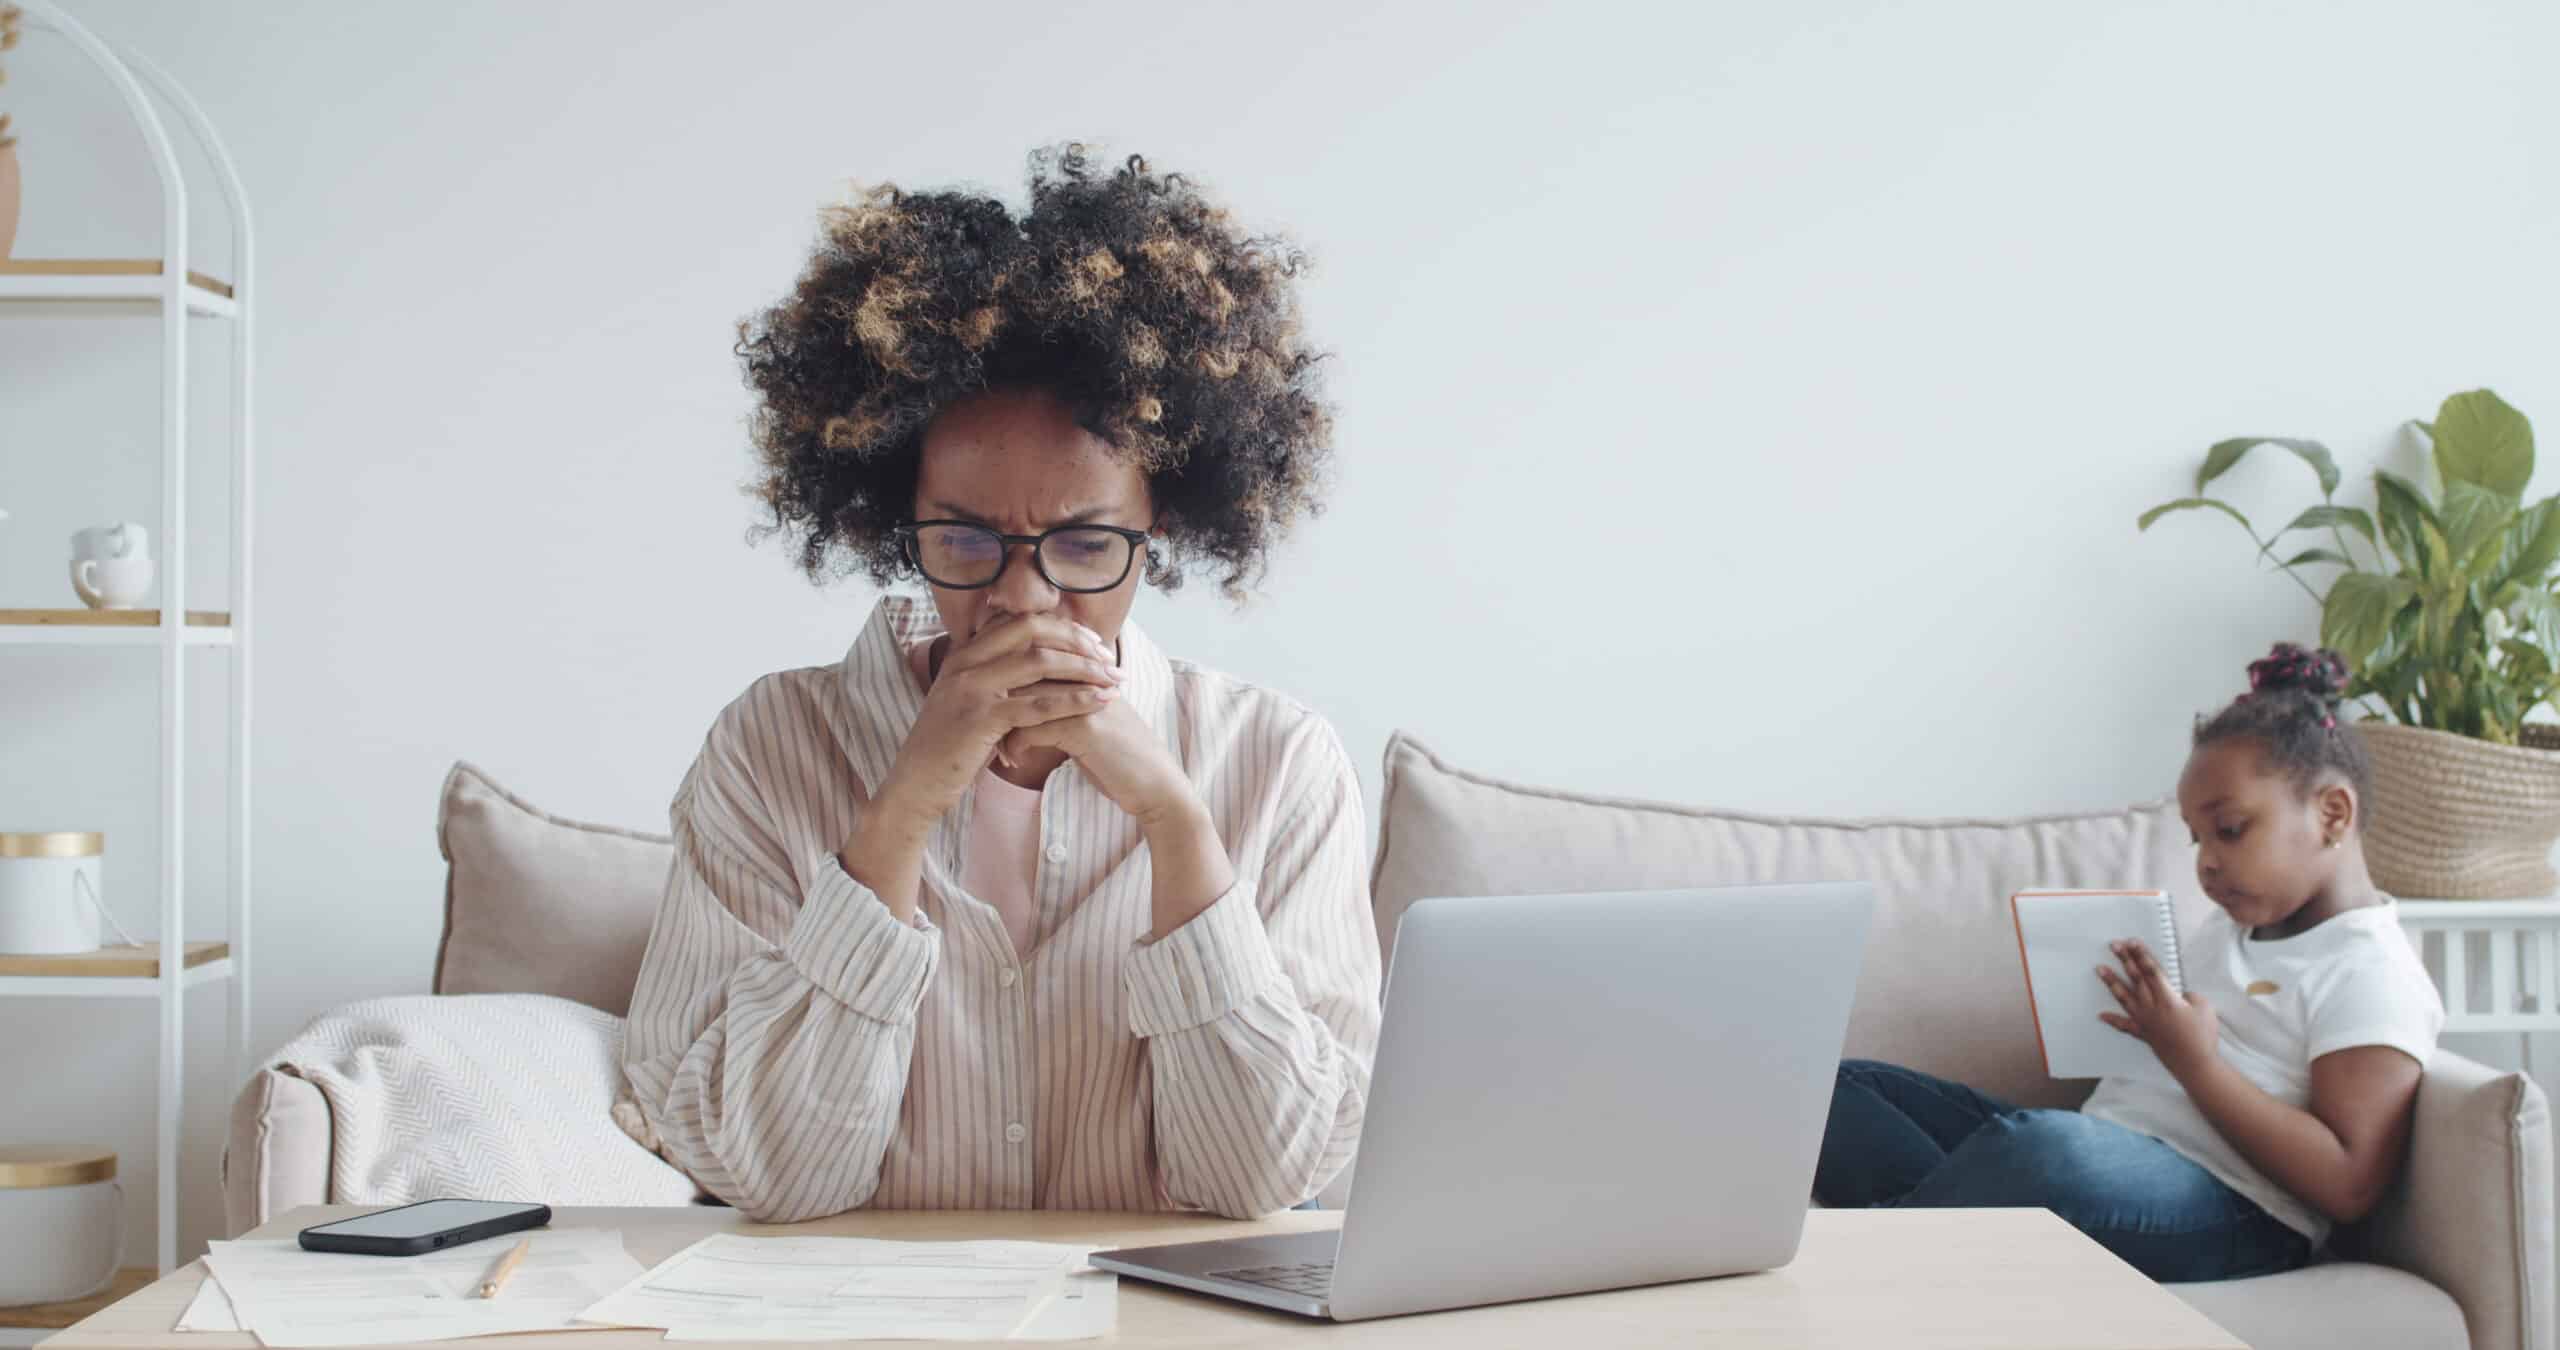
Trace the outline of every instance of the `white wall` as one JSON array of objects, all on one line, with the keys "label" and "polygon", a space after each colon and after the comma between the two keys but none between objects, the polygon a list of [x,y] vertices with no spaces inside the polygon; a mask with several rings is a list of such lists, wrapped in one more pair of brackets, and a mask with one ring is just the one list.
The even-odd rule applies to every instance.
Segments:
[{"label": "white wall", "polygon": [[[459,756],[560,813],[653,828],[712,715],[759,672],[839,657],[873,597],[804,586],[775,543],[753,551],[732,324],[783,290],[840,178],[979,183],[1016,196],[1031,145],[1086,135],[1208,179],[1253,222],[1289,229],[1321,259],[1306,299],[1342,405],[1336,508],[1282,551],[1266,597],[1239,615],[1204,585],[1140,611],[1172,649],[1299,693],[1330,714],[1367,770],[1397,726],[1482,769],[1573,787],[1804,812],[1982,813],[2103,807],[2169,790],[2192,715],[2224,700],[2269,640],[2313,635],[2310,606],[2280,578],[2255,576],[2236,529],[2193,516],[2138,538],[2136,512],[2179,493],[2208,441],[2243,431],[2327,437],[2358,473],[2445,393],[2485,383],[2560,427],[2551,221],[2560,215],[2560,92],[2527,62],[2560,44],[2560,12],[2539,0],[2397,3],[1583,5],[1018,5],[999,21],[970,6],[85,2],[81,14],[169,67],[224,129],[254,196],[262,237],[256,1028],[262,1052],[338,1001],[425,988],[440,913],[433,791]],[[158,517],[148,336],[142,324],[0,325],[0,605],[68,603],[63,539],[78,524]],[[0,822],[109,830],[114,907],[130,926],[152,925],[154,668],[134,653],[0,653]],[[157,242],[143,161],[49,39],[30,39],[5,64],[29,187],[21,256],[140,254]],[[0,1081],[47,1086],[0,1104],[0,1137],[68,1133],[119,1147],[148,1253],[151,1023],[138,1006],[0,1004]],[[183,1251],[218,1234],[219,1000],[205,998]],[[2246,507],[2279,521],[2308,500],[2309,475],[2273,458],[2227,484]],[[219,786],[219,657],[200,657],[201,789]],[[221,817],[208,797],[190,875],[218,894]],[[220,540],[197,554],[220,603]]]}]

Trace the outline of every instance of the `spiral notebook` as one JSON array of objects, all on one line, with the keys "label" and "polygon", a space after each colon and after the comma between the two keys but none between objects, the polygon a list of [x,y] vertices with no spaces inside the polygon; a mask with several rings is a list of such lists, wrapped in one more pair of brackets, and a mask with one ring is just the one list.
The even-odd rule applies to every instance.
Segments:
[{"label": "spiral notebook", "polygon": [[2099,1013],[2122,1010],[2095,971],[2101,965],[2122,968],[2109,949],[2114,941],[2139,938],[2154,954],[2173,988],[2184,992],[2174,905],[2165,891],[2042,890],[2019,892],[2011,901],[2028,988],[2032,1016],[2049,1075],[2060,1080],[2158,1072],[2158,1060],[2147,1044],[2100,1021]]}]

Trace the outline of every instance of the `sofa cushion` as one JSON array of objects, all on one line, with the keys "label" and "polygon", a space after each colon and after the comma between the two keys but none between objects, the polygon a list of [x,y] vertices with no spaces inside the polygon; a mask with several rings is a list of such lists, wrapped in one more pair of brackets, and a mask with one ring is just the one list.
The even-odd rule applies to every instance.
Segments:
[{"label": "sofa cushion", "polygon": [[2467,1350],[2472,1346],[2461,1308],[2442,1289],[2405,1271],[2359,1262],[2332,1262],[2263,1278],[2203,1284],[2170,1285],[2165,1287],[2244,1343],[2261,1350]]},{"label": "sofa cushion", "polygon": [[618,1016],[625,1015],[674,856],[670,837],[549,815],[495,783],[473,764],[457,761],[443,783],[438,818],[438,847],[449,865],[444,930],[431,987],[438,994],[534,993],[569,999]]},{"label": "sofa cushion", "polygon": [[1391,949],[1395,925],[1406,907],[1425,897],[1850,880],[1870,880],[1879,894],[1846,1050],[1951,1077],[2020,1105],[2075,1106],[2090,1085],[2054,1082],[2043,1074],[2008,905],[2013,892],[2038,887],[2159,888],[2174,894],[2184,924],[2199,918],[2206,904],[2193,878],[2191,838],[2171,801],[2105,812],[1998,820],[1789,818],[1572,793],[1517,784],[1457,769],[1400,731],[1387,745],[1373,899],[1382,945]]}]

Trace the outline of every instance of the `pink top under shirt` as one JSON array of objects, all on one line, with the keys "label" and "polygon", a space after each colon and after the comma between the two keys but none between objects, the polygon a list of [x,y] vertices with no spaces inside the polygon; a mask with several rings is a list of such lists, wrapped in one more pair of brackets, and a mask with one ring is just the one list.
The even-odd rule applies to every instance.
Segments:
[{"label": "pink top under shirt", "polygon": [[[963,843],[961,883],[964,892],[998,910],[1018,958],[1029,951],[1033,938],[1036,901],[1034,897],[1041,832],[1041,789],[1023,787],[1005,780],[990,767],[983,768],[974,786],[975,805]],[[931,640],[912,647],[906,657],[919,687],[929,689]]]}]

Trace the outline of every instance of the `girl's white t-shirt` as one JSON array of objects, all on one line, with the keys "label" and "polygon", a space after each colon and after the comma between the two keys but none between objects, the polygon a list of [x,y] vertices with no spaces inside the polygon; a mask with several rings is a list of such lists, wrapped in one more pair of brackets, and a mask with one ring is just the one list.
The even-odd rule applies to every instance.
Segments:
[{"label": "girl's white t-shirt", "polygon": [[[2253,939],[2219,908],[2181,941],[2180,958],[2186,987],[2209,1002],[2220,1018],[2219,1053],[2224,1061],[2277,1101],[2307,1110],[2313,1061],[2332,1052],[2366,1046],[2390,1046],[2425,1064],[2446,1019],[2440,996],[2401,926],[2397,904],[2386,897],[2383,903],[2347,911],[2289,939]],[[2318,1246],[2329,1235],[2330,1220],[2257,1170],[2214,1128],[2165,1068],[2148,1074],[2105,1078],[2082,1111],[2160,1139]]]}]

